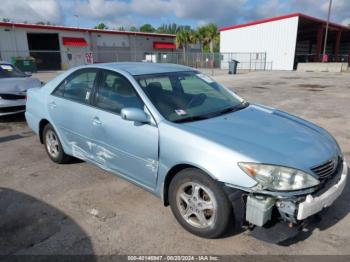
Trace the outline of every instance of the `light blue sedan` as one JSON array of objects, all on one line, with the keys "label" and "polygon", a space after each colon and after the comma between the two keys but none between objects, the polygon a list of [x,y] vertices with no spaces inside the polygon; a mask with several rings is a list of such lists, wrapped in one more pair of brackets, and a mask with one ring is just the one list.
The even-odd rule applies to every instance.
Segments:
[{"label": "light blue sedan", "polygon": [[245,226],[249,228],[262,228],[281,223],[298,229],[305,220],[333,203],[342,192],[346,184],[347,166],[336,140],[323,129],[311,123],[273,108],[249,103],[205,75],[192,68],[178,65],[145,63],[112,63],[79,67],[66,72],[42,87],[28,90],[26,117],[29,126],[37,133],[49,156],[56,163],[68,162],[72,156],[94,164],[142,187],[160,197],[165,205],[169,205],[178,222],[186,229],[196,235],[209,238],[219,237],[232,227],[237,230]]}]

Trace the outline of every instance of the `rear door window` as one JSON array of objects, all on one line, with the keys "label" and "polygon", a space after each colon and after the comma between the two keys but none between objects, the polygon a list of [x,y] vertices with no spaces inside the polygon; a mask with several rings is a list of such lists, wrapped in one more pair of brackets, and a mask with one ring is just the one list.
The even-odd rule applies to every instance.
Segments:
[{"label": "rear door window", "polygon": [[97,78],[97,69],[89,69],[87,70],[82,70],[73,74],[71,77],[69,77],[56,88],[53,94],[57,96],[66,98],[80,103],[89,103],[89,101],[93,87]]}]

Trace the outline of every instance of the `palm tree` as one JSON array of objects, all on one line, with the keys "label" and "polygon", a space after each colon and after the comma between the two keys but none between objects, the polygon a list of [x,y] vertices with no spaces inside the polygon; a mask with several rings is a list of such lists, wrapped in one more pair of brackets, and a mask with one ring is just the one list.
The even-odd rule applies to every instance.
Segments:
[{"label": "palm tree", "polygon": [[176,37],[176,42],[178,47],[183,49],[183,54],[185,60],[186,54],[186,50],[187,46],[190,41],[190,31],[189,31],[186,29],[181,29],[181,30],[177,32]]},{"label": "palm tree", "polygon": [[218,42],[219,40],[219,32],[217,26],[215,24],[211,23],[206,26],[206,37],[209,43],[210,47],[210,52],[213,53],[214,51],[214,44]]},{"label": "palm tree", "polygon": [[197,44],[199,41],[199,35],[197,31],[193,31],[193,30],[189,32],[189,43],[192,44]]},{"label": "palm tree", "polygon": [[203,54],[204,49],[204,45],[207,44],[206,41],[207,30],[205,26],[201,26],[203,27],[198,27],[197,29],[197,33],[198,41],[201,47],[201,51]]}]

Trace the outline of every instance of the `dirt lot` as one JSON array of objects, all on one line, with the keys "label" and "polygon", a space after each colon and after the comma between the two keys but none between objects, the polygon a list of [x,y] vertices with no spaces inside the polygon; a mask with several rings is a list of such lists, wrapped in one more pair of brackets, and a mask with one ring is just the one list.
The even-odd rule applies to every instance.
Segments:
[{"label": "dirt lot", "polygon": [[[129,183],[98,168],[86,163],[80,162],[64,165],[56,165],[50,161],[38,139],[27,127],[23,116],[1,118],[0,123],[0,254],[178,254],[350,254],[350,214],[350,188],[346,188],[343,194],[332,207],[323,212],[323,218],[316,229],[284,246],[278,246],[257,240],[245,233],[214,240],[201,239],[186,232],[174,219],[169,208],[164,208],[159,199]],[[214,78],[234,90],[249,101],[273,106],[310,120],[329,130],[339,142],[348,160],[350,155],[350,74],[279,72],[253,72],[236,75],[221,75]],[[46,81],[54,74],[42,74],[38,76]]]}]

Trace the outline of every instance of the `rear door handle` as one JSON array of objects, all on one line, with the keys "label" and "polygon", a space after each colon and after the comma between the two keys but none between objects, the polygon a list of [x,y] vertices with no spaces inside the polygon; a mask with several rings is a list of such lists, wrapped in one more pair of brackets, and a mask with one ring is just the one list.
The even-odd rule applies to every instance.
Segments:
[{"label": "rear door handle", "polygon": [[102,123],[98,117],[94,117],[92,123],[94,124],[92,125],[98,126],[102,124]]},{"label": "rear door handle", "polygon": [[57,106],[55,102],[53,101],[48,104],[50,108],[55,108]]}]

